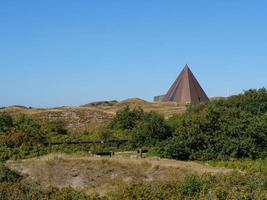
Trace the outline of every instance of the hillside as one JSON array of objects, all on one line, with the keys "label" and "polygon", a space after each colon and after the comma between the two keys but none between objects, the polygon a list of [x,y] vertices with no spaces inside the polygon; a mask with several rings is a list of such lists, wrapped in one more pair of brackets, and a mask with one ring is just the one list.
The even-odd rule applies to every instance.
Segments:
[{"label": "hillside", "polygon": [[181,113],[185,111],[185,106],[181,105],[177,105],[177,103],[170,102],[168,103],[153,103],[145,101],[140,99],[132,98],[119,102],[115,101],[95,102],[87,104],[82,106],[76,107],[69,107],[47,108],[29,108],[22,106],[12,106],[0,109],[0,112],[6,112],[12,115],[25,114],[33,116],[43,121],[53,121],[57,120],[62,121],[66,124],[67,128],[73,130],[91,130],[98,126],[107,122],[111,120],[115,115],[117,111],[122,109],[127,106],[131,108],[136,108],[141,107],[145,111],[157,111],[161,113],[166,117],[168,117],[176,113]]}]

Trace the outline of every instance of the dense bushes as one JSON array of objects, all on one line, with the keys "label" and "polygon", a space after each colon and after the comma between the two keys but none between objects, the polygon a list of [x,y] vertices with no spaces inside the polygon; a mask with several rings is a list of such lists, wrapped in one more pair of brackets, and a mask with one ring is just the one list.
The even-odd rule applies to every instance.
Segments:
[{"label": "dense bushes", "polygon": [[[115,117],[106,128],[104,132],[102,131],[99,132],[98,135],[103,137],[103,133],[105,133],[105,139],[107,139],[108,132],[111,138],[114,137],[114,133],[120,133],[120,137],[123,138],[129,139],[129,143],[132,148],[141,147],[150,147],[154,146],[158,143],[168,138],[172,135],[170,127],[167,124],[164,116],[156,112],[145,112],[140,108],[131,110],[129,107],[127,107],[117,112]],[[109,128],[110,132],[106,129]]]},{"label": "dense bushes", "polygon": [[[3,160],[10,158],[22,158],[29,155],[41,155],[50,151],[44,146],[51,141],[62,142],[77,140],[90,140],[129,139],[128,149],[134,149],[143,147],[155,150],[156,154],[162,157],[186,160],[203,160],[218,159],[241,158],[264,158],[267,154],[267,91],[264,89],[247,91],[243,94],[224,99],[214,100],[207,104],[190,105],[184,114],[180,115],[175,115],[166,120],[161,114],[154,112],[144,112],[141,108],[131,110],[128,106],[122,110],[118,111],[115,117],[110,123],[98,128],[92,133],[73,133],[67,130],[63,122],[41,122],[25,115],[18,116],[13,118],[5,113],[0,114],[0,159]],[[52,149],[71,152],[76,151],[90,151],[95,147],[65,147],[65,144]]]},{"label": "dense bushes", "polygon": [[113,133],[118,131],[122,133],[119,137],[128,138],[132,147],[154,147],[158,155],[162,157],[186,160],[201,160],[218,159],[241,158],[261,158],[266,157],[267,153],[267,92],[265,88],[257,90],[250,90],[242,94],[230,97],[226,99],[213,100],[206,104],[190,105],[185,113],[181,115],[175,115],[166,120],[162,115],[154,112],[145,112],[140,109],[132,109],[126,108],[117,112],[116,116],[107,128],[111,130],[98,133],[104,138],[113,137]]},{"label": "dense bushes", "polygon": [[[156,182],[136,182],[125,184],[105,197],[89,196],[81,192],[76,191],[70,188],[59,189],[49,188],[41,190],[36,187],[26,184],[18,174],[0,164],[0,198],[11,199],[124,199],[214,199],[222,200],[227,199],[266,199],[267,194],[266,169],[266,160],[239,160],[235,161],[231,158],[266,158],[267,152],[267,93],[265,89],[247,91],[241,95],[213,101],[207,104],[191,105],[183,115],[175,115],[166,120],[160,113],[146,112],[140,109],[132,110],[128,108],[119,111],[111,123],[101,127],[92,134],[86,133],[75,134],[66,130],[65,125],[61,122],[54,122],[44,123],[24,115],[12,117],[5,113],[0,114],[0,160],[15,159],[46,154],[51,151],[71,152],[86,152],[93,150],[113,149],[117,147],[97,145],[54,145],[49,149],[44,145],[50,141],[58,140],[65,141],[90,137],[94,135],[95,139],[105,140],[117,138],[129,139],[129,148],[145,147],[154,150],[161,157],[189,160],[214,160],[208,162],[215,166],[229,167],[243,170],[242,173],[234,172],[230,174],[226,174],[210,176],[206,175],[201,176],[193,175],[187,176],[184,180]],[[233,161],[214,161],[229,159]]]},{"label": "dense bushes", "polygon": [[254,115],[260,115],[266,113],[267,109],[267,90],[264,88],[257,90],[249,90],[244,92],[246,93],[243,94],[230,97],[227,101],[219,101],[218,103],[223,105],[221,106],[230,107],[237,108],[237,109],[245,111]]},{"label": "dense bushes", "polygon": [[[20,115],[12,117],[6,113],[0,113],[0,161],[4,161],[10,159],[21,159],[38,156],[53,152],[63,152],[67,153],[80,152],[84,153],[93,152],[116,150],[117,144],[95,144],[67,144],[67,142],[74,141],[102,140],[111,139],[118,139],[123,137],[127,137],[126,131],[114,129],[112,129],[107,125],[100,127],[92,133],[78,132],[80,133],[67,131],[65,124],[60,121],[51,121],[47,122],[38,120],[30,116],[24,115]],[[54,142],[63,144],[51,145],[49,144]]]},{"label": "dense bushes", "polygon": [[45,139],[41,131],[41,125],[36,121],[28,116],[24,115],[22,115],[13,118],[5,113],[0,114],[0,121],[2,122],[0,126],[1,131],[2,129],[2,133],[0,136],[0,143],[12,148],[19,147],[24,144],[27,145],[40,145],[44,143]]},{"label": "dense bushes", "polygon": [[148,112],[150,113],[145,113],[143,118],[132,131],[130,136],[130,140],[133,146],[133,147],[152,146],[156,145],[157,143],[162,141],[166,139],[171,136],[171,132],[165,121],[163,116],[155,112]]},{"label": "dense bushes", "polygon": [[185,114],[175,117],[180,119],[176,121],[176,125],[172,124],[174,130],[173,137],[161,143],[157,148],[159,155],[163,157],[187,160],[189,159],[194,160],[222,159],[235,158],[242,158],[246,157],[255,159],[266,157],[267,153],[267,91],[264,89],[260,89],[259,91],[251,90],[242,95],[231,97],[229,99],[213,101],[205,105],[192,105]]},{"label": "dense bushes", "polygon": [[117,112],[115,117],[110,124],[110,126],[112,129],[116,129],[131,130],[135,127],[140,120],[144,119],[144,115],[145,115],[144,111],[140,108],[131,110],[129,109],[131,108],[127,107],[126,108]]},{"label": "dense bushes", "polygon": [[0,135],[0,162],[5,160],[10,159],[24,158],[30,155],[37,156],[42,155],[46,152],[44,149],[44,145],[47,141],[47,138],[42,130],[42,124],[34,119],[30,117],[25,115],[21,115],[14,117],[12,117],[6,113],[0,113],[0,128],[2,131]]}]

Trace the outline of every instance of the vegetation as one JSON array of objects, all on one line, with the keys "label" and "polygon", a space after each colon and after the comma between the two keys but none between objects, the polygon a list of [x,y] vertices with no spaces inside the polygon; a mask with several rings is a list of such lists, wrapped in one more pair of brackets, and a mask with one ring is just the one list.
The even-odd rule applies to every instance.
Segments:
[{"label": "vegetation", "polygon": [[175,199],[200,199],[209,200],[207,199],[222,200],[230,199],[237,200],[245,199],[250,200],[251,199],[265,200],[267,195],[266,190],[266,181],[260,178],[256,179],[248,175],[246,176],[239,173],[235,173],[227,176],[217,175],[219,176],[214,176],[206,175],[202,176],[194,175],[189,175],[181,182],[177,181],[171,182],[158,182],[135,184],[131,184],[122,188],[120,192],[115,192],[112,197],[115,199],[124,199],[128,200],[137,199],[164,199],[168,200]]},{"label": "vegetation", "polygon": [[216,176],[205,175],[201,176],[195,175],[189,175],[182,181],[143,182],[137,183],[133,183],[126,185],[122,185],[117,189],[104,197],[100,197],[96,195],[86,195],[85,193],[76,191],[71,188],[65,188],[61,189],[51,188],[44,190],[37,189],[21,181],[14,183],[0,183],[0,197],[4,197],[5,200],[23,199],[28,200],[39,200],[43,199],[56,200],[68,199],[87,200],[118,200],[122,199],[129,200],[140,200],[151,199],[159,200],[164,199],[168,200],[175,199],[186,199],[190,200],[199,199],[209,200],[207,199],[222,200],[230,199],[237,200],[250,200],[254,199],[261,200],[265,200],[267,195],[266,186],[266,181],[259,177],[257,179],[250,175],[245,175],[238,173],[225,176],[220,175]]},{"label": "vegetation", "polygon": [[255,160],[248,159],[230,160],[222,160],[218,161],[214,160],[206,161],[207,164],[218,167],[224,167],[234,169],[236,170],[250,172],[266,178],[267,180],[267,158],[263,159],[261,159]]},{"label": "vegetation", "polygon": [[183,115],[175,115],[166,120],[160,114],[153,112],[146,113],[139,109],[130,110],[129,108],[119,111],[109,126],[112,131],[118,131],[125,133],[125,137],[129,139],[132,147],[141,147],[152,148],[161,157],[186,160],[220,160],[234,158],[249,158],[253,159],[260,158],[265,158],[267,154],[267,92],[265,88],[257,90],[251,90],[247,91],[243,94],[223,99],[215,100],[207,104],[191,105]]},{"label": "vegetation", "polygon": [[[157,166],[152,165],[155,161],[142,160],[104,159],[97,159],[85,157],[80,158],[75,155],[60,155],[55,157],[47,156],[41,158],[24,161],[13,161],[7,165],[14,169],[29,170],[33,168],[35,172],[30,173],[31,182],[26,182],[27,179],[23,179],[15,174],[15,178],[9,178],[0,183],[0,194],[8,199],[39,199],[99,199],[103,200],[138,199],[206,199],[215,199],[231,199],[235,200],[242,199],[253,199],[264,200],[267,196],[267,182],[266,175],[262,172],[267,170],[263,160],[256,160],[252,162],[256,164],[252,167],[241,167],[252,161],[231,161],[230,167],[235,166],[236,170],[232,172],[210,174],[193,174],[192,169],[169,167],[164,167],[164,160],[159,161]],[[85,176],[89,177],[90,182],[85,184],[79,191],[69,188],[68,184],[73,187],[76,183],[72,181],[73,176],[81,178],[81,173],[86,180]],[[61,185],[66,185],[67,188],[58,189],[54,188],[59,181],[54,178],[50,178],[46,176],[40,177],[40,173],[50,174],[50,176],[57,174]],[[213,165],[217,165],[224,166],[225,161],[211,161]],[[110,178],[112,174],[118,174],[114,180]],[[14,175],[4,175],[0,177],[13,177]],[[238,165],[245,170],[239,172]],[[101,190],[101,198],[96,192]],[[152,176],[153,178],[149,181],[145,179]],[[43,186],[49,185],[49,182],[51,187],[45,188]],[[39,180],[36,186],[34,180]],[[204,165],[203,167],[213,169]],[[66,182],[61,182],[63,178]],[[128,179],[127,184],[124,179]],[[3,174],[10,174],[10,169],[9,172]],[[53,169],[57,169],[56,173]],[[65,174],[64,178],[61,174]]]},{"label": "vegetation", "polygon": [[[53,199],[186,199],[266,199],[267,177],[266,161],[267,153],[267,90],[263,88],[258,90],[250,90],[242,94],[224,99],[214,100],[206,104],[190,105],[185,113],[180,115],[175,115],[167,119],[157,112],[144,112],[141,108],[131,109],[127,107],[117,112],[116,116],[110,123],[100,127],[92,132],[71,132],[67,130],[63,122],[44,122],[25,115],[21,115],[13,117],[6,113],[0,112],[0,162],[10,159],[19,159],[43,155],[54,151],[67,153],[125,149],[134,150],[138,148],[147,148],[151,154],[165,158],[184,160],[198,160],[216,166],[227,167],[242,171],[242,174],[237,171],[229,175],[191,175],[180,181],[134,182],[121,186],[122,189],[111,193],[107,197],[89,196],[69,188],[61,189],[49,188],[45,190],[41,190],[36,187],[24,183],[23,178],[15,172],[9,170],[4,165],[0,164],[0,198],[9,199]],[[128,145],[119,146],[111,144],[64,144],[66,141],[98,140],[106,141],[112,139],[128,139]],[[62,142],[63,144],[49,146],[50,142]]]},{"label": "vegetation", "polygon": [[213,101],[206,105],[192,105],[185,114],[180,117],[177,121],[173,137],[162,143],[158,148],[158,152],[160,156],[171,158],[187,160],[189,159],[194,160],[227,159],[232,158],[265,158],[267,154],[267,92],[264,88],[259,90],[251,90],[244,93],[246,94],[231,97],[226,100],[221,100]]},{"label": "vegetation", "polygon": [[89,196],[81,192],[75,191],[74,189],[70,188],[65,188],[61,189],[51,188],[44,190],[36,189],[30,186],[23,182],[18,182],[16,183],[0,183],[0,199],[7,200],[15,200],[19,199],[28,200],[98,200],[102,199],[97,197],[91,196]]},{"label": "vegetation", "polygon": [[[47,149],[47,144],[53,142],[59,142],[92,140],[129,139],[128,145],[123,147],[125,149],[148,148],[161,157],[184,160],[223,160],[233,158],[249,158],[253,159],[260,158],[265,158],[267,154],[267,93],[266,89],[260,89],[258,90],[250,90],[242,94],[225,99],[215,100],[207,104],[191,105],[183,115],[175,115],[166,120],[162,115],[156,112],[144,112],[140,107],[132,110],[128,107],[118,111],[115,117],[109,124],[101,126],[91,133],[84,132],[80,133],[73,133],[67,130],[64,123],[60,122],[42,122],[25,115],[21,115],[13,118],[6,113],[0,114],[0,151],[2,151],[1,158],[3,160],[11,158],[21,158],[32,155],[41,155],[53,150],[65,149],[64,144]],[[109,145],[87,145],[87,147],[80,147],[81,145],[72,145],[68,151],[95,151],[101,149],[113,148]]]},{"label": "vegetation", "polygon": [[0,166],[0,183],[13,183],[19,181],[21,177],[19,174],[13,171],[12,171],[6,167],[2,164]]}]

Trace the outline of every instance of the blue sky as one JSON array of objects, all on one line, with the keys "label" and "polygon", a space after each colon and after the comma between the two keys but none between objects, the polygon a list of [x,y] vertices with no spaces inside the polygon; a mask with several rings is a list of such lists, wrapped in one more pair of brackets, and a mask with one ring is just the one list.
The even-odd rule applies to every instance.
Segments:
[{"label": "blue sky", "polygon": [[165,93],[187,62],[209,96],[222,96],[239,93],[250,88],[259,88],[267,85],[267,0],[226,0],[222,1],[208,0],[77,0],[47,0],[43,1],[29,0],[0,0],[0,106],[19,104],[28,106],[47,107],[66,105],[78,105],[93,101],[114,99],[121,100],[126,98],[135,97],[152,100],[153,96]]}]

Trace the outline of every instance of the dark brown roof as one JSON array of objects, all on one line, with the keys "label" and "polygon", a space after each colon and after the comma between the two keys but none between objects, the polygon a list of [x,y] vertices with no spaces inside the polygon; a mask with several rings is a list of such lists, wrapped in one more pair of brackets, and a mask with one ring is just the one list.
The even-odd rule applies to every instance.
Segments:
[{"label": "dark brown roof", "polygon": [[206,94],[191,71],[188,66],[189,65],[186,65],[183,70],[173,84],[163,99],[163,101],[172,101],[184,103],[191,103],[208,102],[209,100],[208,96]]}]

